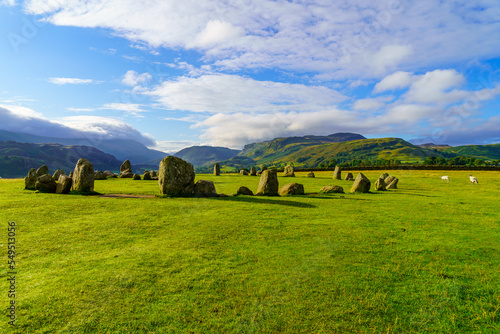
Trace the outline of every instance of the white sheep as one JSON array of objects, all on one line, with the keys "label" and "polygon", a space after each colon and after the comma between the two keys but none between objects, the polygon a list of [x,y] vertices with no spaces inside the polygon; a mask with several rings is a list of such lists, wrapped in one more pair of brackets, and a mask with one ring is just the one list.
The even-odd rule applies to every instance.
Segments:
[{"label": "white sheep", "polygon": [[471,175],[469,175],[469,177],[472,185],[473,184],[475,183],[478,184],[478,182],[477,178]]},{"label": "white sheep", "polygon": [[449,176],[441,176],[442,181],[445,182],[445,181],[449,182],[450,181]]}]

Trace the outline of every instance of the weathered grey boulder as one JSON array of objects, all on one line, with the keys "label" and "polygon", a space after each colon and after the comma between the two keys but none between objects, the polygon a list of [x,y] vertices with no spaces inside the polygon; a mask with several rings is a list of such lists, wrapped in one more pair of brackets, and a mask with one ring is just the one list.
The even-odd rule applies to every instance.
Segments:
[{"label": "weathered grey boulder", "polygon": [[279,189],[279,194],[280,196],[293,195],[304,195],[304,186],[301,184],[295,183],[292,183],[288,184]]},{"label": "weathered grey boulder", "polygon": [[108,170],[107,170],[103,172],[106,177],[111,177],[115,175],[112,171]]},{"label": "weathered grey boulder", "polygon": [[310,171],[307,175],[308,178],[315,178],[315,175],[313,171]]},{"label": "weathered grey boulder", "polygon": [[94,191],[94,171],[93,164],[87,160],[82,158],[78,160],[78,161],[73,172],[73,184],[72,186],[74,191],[81,192],[90,192]]},{"label": "weathered grey boulder", "polygon": [[252,166],[250,171],[250,175],[252,176],[256,176],[257,174],[256,168],[253,166]]},{"label": "weathered grey boulder", "polygon": [[397,179],[393,176],[389,176],[385,178],[384,181],[386,184],[387,185],[388,185],[395,179]]},{"label": "weathered grey boulder", "polygon": [[105,174],[101,171],[97,171],[96,173],[95,171],[94,179],[97,180],[107,180],[107,178]]},{"label": "weathered grey boulder", "polygon": [[220,174],[220,166],[217,162],[214,166],[214,170],[213,174],[217,176],[221,175]]},{"label": "weathered grey boulder", "polygon": [[34,168],[30,169],[30,170],[25,178],[25,189],[33,190],[37,189],[35,187],[37,180],[36,171]]},{"label": "weathered grey boulder", "polygon": [[125,160],[121,166],[120,169],[120,174],[121,178],[133,178],[134,174],[132,171],[131,164],[129,160]]},{"label": "weathered grey boulder", "polygon": [[294,170],[292,166],[290,165],[288,165],[284,167],[283,176],[286,177],[295,177]]},{"label": "weathered grey boulder", "polygon": [[378,178],[384,179],[385,180],[388,176],[389,178],[389,174],[388,173],[384,173]]},{"label": "weathered grey boulder", "polygon": [[71,178],[68,176],[64,175],[60,175],[57,182],[56,191],[57,194],[67,194],[70,192],[72,185],[72,178]]},{"label": "weathered grey boulder", "polygon": [[399,179],[394,177],[390,183],[386,186],[386,189],[397,189],[397,185],[399,180],[397,180]]},{"label": "weathered grey boulder", "polygon": [[133,180],[141,180],[141,176],[138,174],[133,174]]},{"label": "weathered grey boulder", "polygon": [[212,181],[202,180],[198,180],[194,186],[194,195],[197,197],[216,197],[218,196],[213,182]]},{"label": "weathered grey boulder", "polygon": [[359,173],[355,180],[353,185],[350,191],[352,193],[358,192],[363,193],[367,193],[370,191],[371,183],[368,178],[361,173]]},{"label": "weathered grey boulder", "polygon": [[65,170],[60,169],[57,169],[54,173],[52,177],[56,181],[58,180],[60,175],[66,175],[64,171]]},{"label": "weathered grey boulder", "polygon": [[325,186],[320,189],[320,193],[344,193],[344,191],[342,187],[340,186],[335,185],[331,186]]},{"label": "weathered grey boulder", "polygon": [[275,169],[267,169],[262,172],[259,183],[258,188],[256,195],[259,196],[277,196],[278,194],[279,185],[278,180],[277,173]]},{"label": "weathered grey boulder", "polygon": [[153,171],[150,172],[152,178],[158,177],[157,176],[157,172],[153,170]]},{"label": "weathered grey boulder", "polygon": [[38,177],[34,188],[40,192],[49,193],[55,193],[57,184],[56,183],[52,177],[52,176],[48,174],[41,175],[43,176]]},{"label": "weathered grey boulder", "polygon": [[143,176],[143,180],[152,180],[151,173],[149,171],[145,171]]},{"label": "weathered grey boulder", "polygon": [[248,175],[248,171],[244,169],[240,170],[240,175]]},{"label": "weathered grey boulder", "polygon": [[158,181],[160,189],[160,193],[163,195],[174,196],[190,196],[194,195],[194,184],[195,174],[193,166],[189,163],[177,157],[171,156],[167,156],[160,162],[158,174]]},{"label": "weathered grey boulder", "polygon": [[379,178],[375,183],[374,187],[376,191],[385,191],[386,189],[386,185],[383,178]]},{"label": "weathered grey boulder", "polygon": [[252,196],[254,195],[252,191],[247,187],[243,186],[239,187],[236,193],[238,195],[243,195]]},{"label": "weathered grey boulder", "polygon": [[49,170],[48,171],[48,166],[46,165],[42,165],[42,166],[38,168],[36,172],[36,176],[37,178],[43,175],[48,174]]},{"label": "weathered grey boulder", "polygon": [[348,181],[354,181],[354,178],[352,173],[351,172],[347,172],[349,173],[346,173],[345,180]]},{"label": "weathered grey boulder", "polygon": [[339,166],[336,166],[334,172],[333,179],[341,180],[342,179],[341,176],[341,170]]}]

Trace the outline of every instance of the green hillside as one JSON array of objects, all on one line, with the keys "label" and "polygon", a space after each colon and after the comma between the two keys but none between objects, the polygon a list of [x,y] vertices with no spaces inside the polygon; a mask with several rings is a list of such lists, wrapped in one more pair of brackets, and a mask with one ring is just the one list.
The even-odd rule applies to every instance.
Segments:
[{"label": "green hillside", "polygon": [[31,168],[37,168],[44,164],[48,165],[50,171],[52,172],[58,169],[63,169],[68,173],[73,170],[78,159],[83,158],[87,159],[92,162],[95,170],[118,170],[121,164],[114,156],[105,153],[95,148],[87,146],[65,146],[57,144],[42,144],[20,143],[12,141],[0,141],[0,176],[9,178],[16,177],[24,177]]},{"label": "green hillside", "polygon": [[489,160],[495,160],[500,159],[500,144],[491,144],[489,145],[468,145],[464,146],[450,147],[442,149],[437,149],[438,151],[455,154],[457,155],[464,156],[479,158]]},{"label": "green hillside", "polygon": [[174,154],[175,156],[180,158],[194,165],[195,166],[212,165],[218,161],[225,160],[229,159],[237,155],[241,151],[223,147],[201,146],[192,146],[184,149]]}]

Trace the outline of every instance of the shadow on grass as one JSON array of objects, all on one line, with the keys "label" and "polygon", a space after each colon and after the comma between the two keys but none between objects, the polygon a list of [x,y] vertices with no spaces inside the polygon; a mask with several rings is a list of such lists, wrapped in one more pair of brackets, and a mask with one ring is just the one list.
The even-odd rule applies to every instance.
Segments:
[{"label": "shadow on grass", "polygon": [[214,198],[222,201],[228,201],[245,202],[250,203],[271,204],[296,207],[307,208],[317,208],[314,205],[306,203],[292,201],[286,200],[281,200],[280,197],[273,197],[277,200],[275,200],[271,197],[241,196],[234,196],[230,197],[226,197]]},{"label": "shadow on grass", "polygon": [[341,200],[347,200],[366,201],[370,201],[369,199],[361,198],[357,198],[348,193],[347,197],[345,194],[336,194],[337,196],[333,194],[326,194],[324,195],[312,193],[313,194],[306,194],[306,198],[323,199],[332,200],[336,199]]}]

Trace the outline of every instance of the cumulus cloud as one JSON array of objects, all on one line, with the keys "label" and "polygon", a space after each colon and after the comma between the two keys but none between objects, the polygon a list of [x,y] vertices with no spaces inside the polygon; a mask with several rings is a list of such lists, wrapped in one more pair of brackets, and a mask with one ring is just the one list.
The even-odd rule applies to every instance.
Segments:
[{"label": "cumulus cloud", "polygon": [[88,84],[95,83],[95,81],[91,79],[70,78],[55,77],[52,77],[47,80],[48,82],[59,85],[74,84],[72,85],[83,84]]},{"label": "cumulus cloud", "polygon": [[122,111],[132,116],[142,117],[140,113],[145,112],[147,111],[143,109],[142,110],[142,105],[138,104],[128,103],[108,103],[106,104],[105,104],[101,107],[98,109],[105,110],[111,110]]},{"label": "cumulus cloud", "polygon": [[373,92],[376,93],[405,88],[409,86],[414,80],[412,73],[405,72],[399,71],[385,77],[385,78],[375,85]]},{"label": "cumulus cloud", "polygon": [[91,138],[95,140],[122,139],[128,139],[135,140],[142,143],[147,146],[153,146],[156,144],[155,140],[148,136],[141,133],[131,125],[120,120],[116,119],[94,116],[76,116],[63,118],[56,120],[50,120],[46,118],[40,113],[28,108],[8,105],[0,105],[0,118],[3,120],[0,124],[0,129],[7,131],[31,134],[41,136],[56,138]]},{"label": "cumulus cloud", "polygon": [[133,70],[128,70],[130,71],[127,71],[122,80],[122,84],[133,87],[142,84],[146,83],[152,80],[152,75],[148,73],[144,73],[140,74]]},{"label": "cumulus cloud", "polygon": [[452,88],[459,87],[465,82],[465,78],[454,70],[436,70],[434,71],[428,72],[413,82],[406,96],[409,101],[414,101],[420,103],[442,103],[447,104],[456,102],[467,97],[468,92],[459,90],[449,90]]},{"label": "cumulus cloud", "polygon": [[[442,1],[424,0],[416,2],[404,1],[379,1],[351,0],[329,1],[318,0],[298,2],[263,0],[232,2],[209,0],[203,2],[192,0],[181,1],[123,0],[90,1],[76,0],[24,0],[24,6],[27,13],[44,16],[46,21],[56,25],[111,29],[114,33],[140,45],[145,44],[153,48],[194,49],[202,52],[206,63],[224,69],[273,68],[302,71],[313,71],[336,78],[349,78],[355,75],[363,77],[379,77],[385,75],[384,71],[406,68],[414,70],[426,68],[437,63],[456,62],[473,59],[489,59],[498,56],[500,33],[498,19],[499,3],[492,1],[474,0]],[[463,45],[475,45],[464,49]]]},{"label": "cumulus cloud", "polygon": [[235,75],[206,75],[195,78],[187,77],[181,77],[175,80],[166,81],[147,93],[156,98],[162,105],[171,110],[181,110],[195,112],[222,113],[249,112],[260,113],[282,111],[310,111],[325,108],[345,100],[345,96],[334,90],[323,86],[308,86],[300,84],[293,84],[268,81],[260,81]]}]

